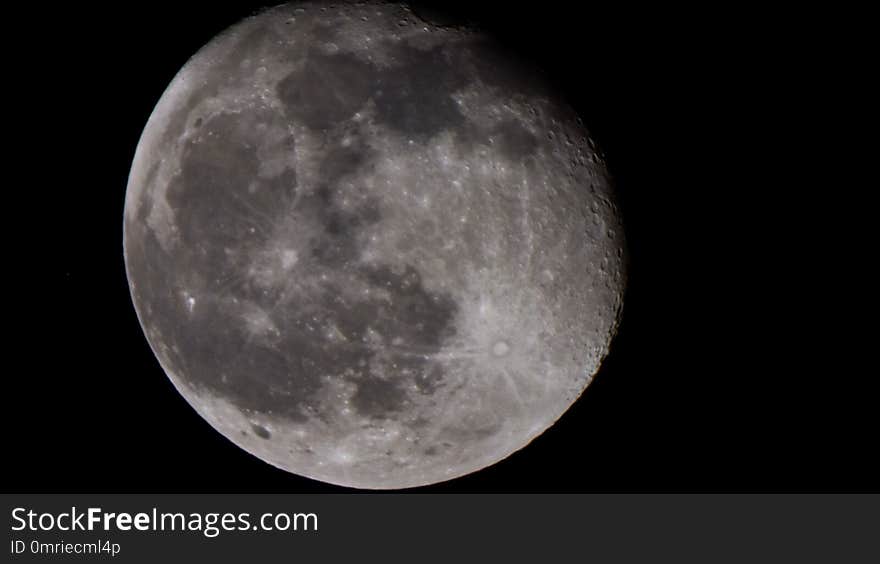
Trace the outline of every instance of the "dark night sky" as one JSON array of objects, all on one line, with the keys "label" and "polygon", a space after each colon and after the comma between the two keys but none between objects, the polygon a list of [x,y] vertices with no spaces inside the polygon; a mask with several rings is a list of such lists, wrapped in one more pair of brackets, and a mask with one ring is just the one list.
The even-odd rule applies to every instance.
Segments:
[{"label": "dark night sky", "polygon": [[[618,184],[630,254],[629,284],[620,332],[595,382],[557,424],[522,451],[479,473],[421,490],[433,492],[784,491],[877,490],[880,469],[869,448],[876,441],[870,371],[823,359],[838,344],[815,337],[820,295],[791,274],[790,265],[810,252],[819,255],[818,270],[835,258],[796,233],[797,203],[788,199],[794,180],[783,165],[781,108],[798,102],[774,92],[782,71],[764,49],[768,35],[761,12],[692,13],[547,1],[520,8],[509,2],[449,9],[488,26],[516,55],[542,65],[578,110],[602,147]],[[27,37],[9,64],[21,105],[7,106],[8,120],[22,129],[10,167],[22,172],[15,190],[26,202],[7,207],[10,255],[23,288],[10,299],[13,342],[7,342],[6,403],[5,488],[20,491],[156,491],[269,492],[345,491],[277,470],[230,444],[188,406],[159,368],[140,329],[129,296],[122,256],[122,210],[127,175],[141,130],[163,90],[182,64],[215,34],[260,7],[260,2],[123,2],[112,8],[75,5],[40,6],[41,14],[16,12],[8,21]]]}]

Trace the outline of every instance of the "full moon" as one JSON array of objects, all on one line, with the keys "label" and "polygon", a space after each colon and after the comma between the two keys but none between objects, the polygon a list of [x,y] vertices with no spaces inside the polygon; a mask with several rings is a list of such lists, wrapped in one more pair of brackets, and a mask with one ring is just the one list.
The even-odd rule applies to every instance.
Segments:
[{"label": "full moon", "polygon": [[162,368],[189,404],[228,440],[270,464],[296,474],[349,487],[381,489],[421,486],[473,473],[511,455],[553,425],[588,386],[606,355],[618,324],[625,282],[623,229],[607,167],[587,129],[560,94],[479,30],[449,25],[400,3],[364,2],[356,4],[292,4],[273,8],[244,20],[218,35],[183,66],[157,103],[137,147],[126,191],[123,248],[131,294],[141,326]]}]

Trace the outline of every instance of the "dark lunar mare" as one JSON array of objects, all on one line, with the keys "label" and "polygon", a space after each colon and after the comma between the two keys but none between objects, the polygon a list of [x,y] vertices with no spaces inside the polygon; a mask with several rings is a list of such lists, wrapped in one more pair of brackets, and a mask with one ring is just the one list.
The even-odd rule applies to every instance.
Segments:
[{"label": "dark lunar mare", "polygon": [[[186,384],[214,392],[247,412],[268,413],[298,421],[326,415],[313,408],[324,376],[343,377],[356,386],[351,405],[366,417],[383,417],[406,408],[410,383],[423,393],[431,393],[443,376],[441,367],[428,360],[453,334],[457,305],[450,296],[426,291],[414,265],[396,269],[386,264],[359,264],[358,229],[382,221],[378,206],[370,199],[353,211],[341,208],[336,200],[337,183],[371,164],[371,153],[364,143],[328,150],[320,166],[321,183],[300,195],[296,172],[289,168],[275,178],[259,178],[259,123],[287,125],[287,119],[320,130],[337,127],[363,105],[375,84],[386,88],[375,94],[379,121],[422,139],[463,119],[444,89],[430,88],[432,72],[454,85],[461,82],[438,50],[403,52],[410,65],[382,72],[349,56],[311,54],[304,68],[280,81],[278,88],[287,116],[264,110],[217,114],[199,124],[199,135],[183,148],[180,173],[169,184],[167,197],[180,238],[167,253],[151,231],[129,239],[129,271],[139,283],[136,294],[166,297],[142,309],[147,325],[176,347],[165,351],[166,360],[175,373],[186,374]],[[327,274],[327,281],[318,292],[293,304],[280,305],[282,288],[262,288],[245,275],[249,260],[269,243],[279,227],[300,222],[318,222],[302,267]],[[232,299],[259,305],[279,332],[274,339],[255,339],[242,322]],[[390,300],[348,296],[333,281],[352,276],[390,295]],[[334,325],[347,340],[330,343],[314,328]],[[366,343],[369,328],[380,335],[386,347]],[[199,304],[190,311],[180,295],[190,293]],[[151,207],[146,197],[137,221],[144,222]],[[292,137],[284,143],[288,150],[295,150]]]},{"label": "dark lunar mare", "polygon": [[472,78],[467,75],[465,68],[456,67],[446,47],[440,46],[428,50],[418,49],[405,43],[393,44],[387,42],[380,46],[388,52],[396,64],[390,68],[381,68],[346,53],[327,54],[314,50],[310,52],[303,66],[280,81],[277,89],[278,95],[291,119],[317,131],[330,129],[352,116],[370,99],[374,101],[377,121],[393,130],[419,140],[425,140],[445,129],[456,129],[466,121],[450,94],[469,83]]}]

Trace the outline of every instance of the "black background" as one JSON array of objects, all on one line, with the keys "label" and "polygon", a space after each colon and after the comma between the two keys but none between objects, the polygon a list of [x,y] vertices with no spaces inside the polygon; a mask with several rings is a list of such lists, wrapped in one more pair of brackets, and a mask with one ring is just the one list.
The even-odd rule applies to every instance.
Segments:
[{"label": "black background", "polygon": [[[418,490],[431,492],[876,491],[880,469],[871,454],[877,428],[873,421],[875,373],[845,364],[846,345],[829,338],[847,329],[817,323],[825,304],[822,290],[803,282],[833,266],[838,257],[800,231],[800,199],[812,197],[787,168],[784,113],[802,102],[777,91],[795,64],[791,46],[778,33],[793,20],[774,19],[760,9],[716,8],[712,11],[546,1],[529,3],[439,3],[489,28],[520,57],[541,64],[574,104],[603,149],[618,185],[630,255],[629,281],[620,331],[596,380],[562,419],[525,449],[478,473]],[[12,135],[14,184],[7,187],[7,277],[23,286],[8,294],[5,463],[5,488],[21,491],[305,492],[346,490],[279,471],[230,444],[189,407],[160,369],[140,329],[129,295],[122,255],[123,201],[128,172],[140,133],[157,100],[178,69],[215,34],[262,6],[257,2],[225,3],[197,1],[19,7],[7,16],[7,33],[21,35],[5,58],[10,88],[21,101],[6,106],[6,123],[21,127]],[[807,271],[794,277],[794,263],[805,255],[816,256]]]}]

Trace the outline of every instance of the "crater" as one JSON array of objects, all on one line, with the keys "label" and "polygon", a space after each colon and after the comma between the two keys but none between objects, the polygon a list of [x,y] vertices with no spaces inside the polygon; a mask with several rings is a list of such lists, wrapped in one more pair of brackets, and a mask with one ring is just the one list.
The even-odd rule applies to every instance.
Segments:
[{"label": "crater", "polygon": [[262,426],[261,425],[253,424],[252,429],[255,435],[263,439],[267,440],[271,438],[271,434],[269,430]]},{"label": "crater", "polygon": [[503,340],[499,340],[494,343],[491,349],[493,356],[498,357],[502,357],[508,355],[510,351],[510,346],[508,342]]}]

